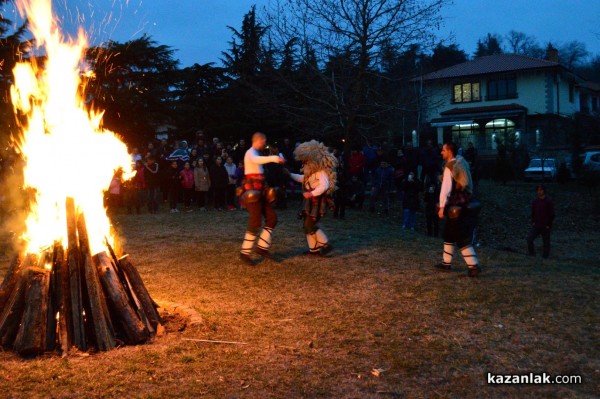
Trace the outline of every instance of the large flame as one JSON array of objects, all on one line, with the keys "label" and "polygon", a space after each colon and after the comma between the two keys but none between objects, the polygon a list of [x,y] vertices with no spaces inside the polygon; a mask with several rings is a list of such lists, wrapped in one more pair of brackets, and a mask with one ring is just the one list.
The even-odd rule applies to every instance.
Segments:
[{"label": "large flame", "polygon": [[110,222],[103,204],[104,192],[108,187],[115,171],[121,167],[127,176],[131,171],[131,160],[125,144],[113,133],[100,128],[102,113],[87,111],[81,93],[81,76],[83,72],[83,52],[88,44],[81,29],[76,40],[66,39],[61,34],[51,8],[51,0],[19,0],[17,4],[20,14],[29,18],[31,32],[35,35],[35,48],[46,50],[39,67],[33,56],[31,62],[19,63],[14,70],[14,84],[11,88],[11,95],[16,113],[26,116],[26,122],[22,126],[23,136],[19,145],[26,162],[24,173],[25,185],[35,190],[35,201],[26,220],[26,231],[24,238],[28,245],[28,253],[38,253],[40,249],[59,241],[66,245],[66,219],[65,202],[67,197],[73,197],[79,211],[85,215],[92,254],[106,250],[105,239],[111,240]]}]

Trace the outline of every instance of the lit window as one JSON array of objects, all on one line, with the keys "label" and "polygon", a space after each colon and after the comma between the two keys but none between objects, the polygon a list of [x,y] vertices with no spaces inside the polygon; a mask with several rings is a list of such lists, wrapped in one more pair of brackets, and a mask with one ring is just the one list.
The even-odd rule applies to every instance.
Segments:
[{"label": "lit window", "polygon": [[479,82],[470,82],[468,83],[456,84],[453,88],[453,103],[460,103],[480,101],[480,86]]}]

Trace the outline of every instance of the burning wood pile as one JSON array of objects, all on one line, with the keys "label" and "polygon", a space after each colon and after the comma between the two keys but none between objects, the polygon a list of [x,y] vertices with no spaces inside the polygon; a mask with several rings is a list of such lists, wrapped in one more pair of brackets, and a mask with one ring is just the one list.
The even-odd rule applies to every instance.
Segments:
[{"label": "burning wood pile", "polygon": [[14,349],[23,356],[51,351],[68,352],[74,347],[80,350],[108,350],[118,345],[142,343],[154,336],[161,327],[157,306],[150,297],[139,274],[127,257],[115,252],[111,226],[103,202],[104,193],[116,170],[122,170],[125,176],[131,173],[131,159],[123,142],[114,134],[100,127],[102,113],[95,113],[84,100],[81,76],[86,73],[81,56],[87,44],[81,31],[76,43],[67,42],[60,33],[52,13],[50,0],[18,0],[17,5],[20,13],[28,18],[36,49],[43,49],[44,69],[37,66],[34,58],[15,67],[11,96],[22,135],[15,139],[25,162],[23,187],[32,194],[29,213],[25,221],[26,230],[21,239],[23,248],[12,262],[0,288],[0,345]]},{"label": "burning wood pile", "polygon": [[66,198],[68,248],[65,248],[59,242],[37,254],[16,255],[0,288],[0,341],[3,347],[12,347],[21,355],[37,354],[56,350],[66,354],[73,346],[84,351],[89,349],[108,350],[119,344],[141,344],[156,334],[160,326],[160,318],[155,304],[146,289],[138,272],[126,256],[118,259],[111,246],[107,243],[108,252],[103,252],[92,255],[84,214],[76,214],[73,198]]}]

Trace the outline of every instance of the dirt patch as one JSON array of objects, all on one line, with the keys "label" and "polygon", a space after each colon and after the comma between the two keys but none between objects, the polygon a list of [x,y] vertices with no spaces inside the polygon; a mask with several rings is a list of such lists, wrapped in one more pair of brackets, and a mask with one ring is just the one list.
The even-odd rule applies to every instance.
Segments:
[{"label": "dirt patch", "polygon": [[162,320],[163,320],[163,327],[167,333],[180,332],[184,330],[189,326],[197,327],[203,325],[203,320],[201,315],[195,310],[188,306],[168,301],[159,300],[157,302],[160,306],[158,310]]}]

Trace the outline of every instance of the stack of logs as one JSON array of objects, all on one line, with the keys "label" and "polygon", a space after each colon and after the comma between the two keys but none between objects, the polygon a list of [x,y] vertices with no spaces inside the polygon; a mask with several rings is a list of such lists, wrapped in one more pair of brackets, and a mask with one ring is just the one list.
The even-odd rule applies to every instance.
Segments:
[{"label": "stack of logs", "polygon": [[66,250],[58,243],[38,254],[17,255],[10,265],[8,272],[0,287],[0,346],[12,348],[22,355],[32,355],[48,352],[66,353],[74,347],[82,351],[93,349],[104,351],[123,344],[140,344],[154,336],[162,326],[156,303],[151,298],[138,272],[126,256],[118,258],[107,242],[107,251],[92,255],[90,248],[84,215],[76,212],[73,199],[68,198],[66,202],[68,245]]}]

